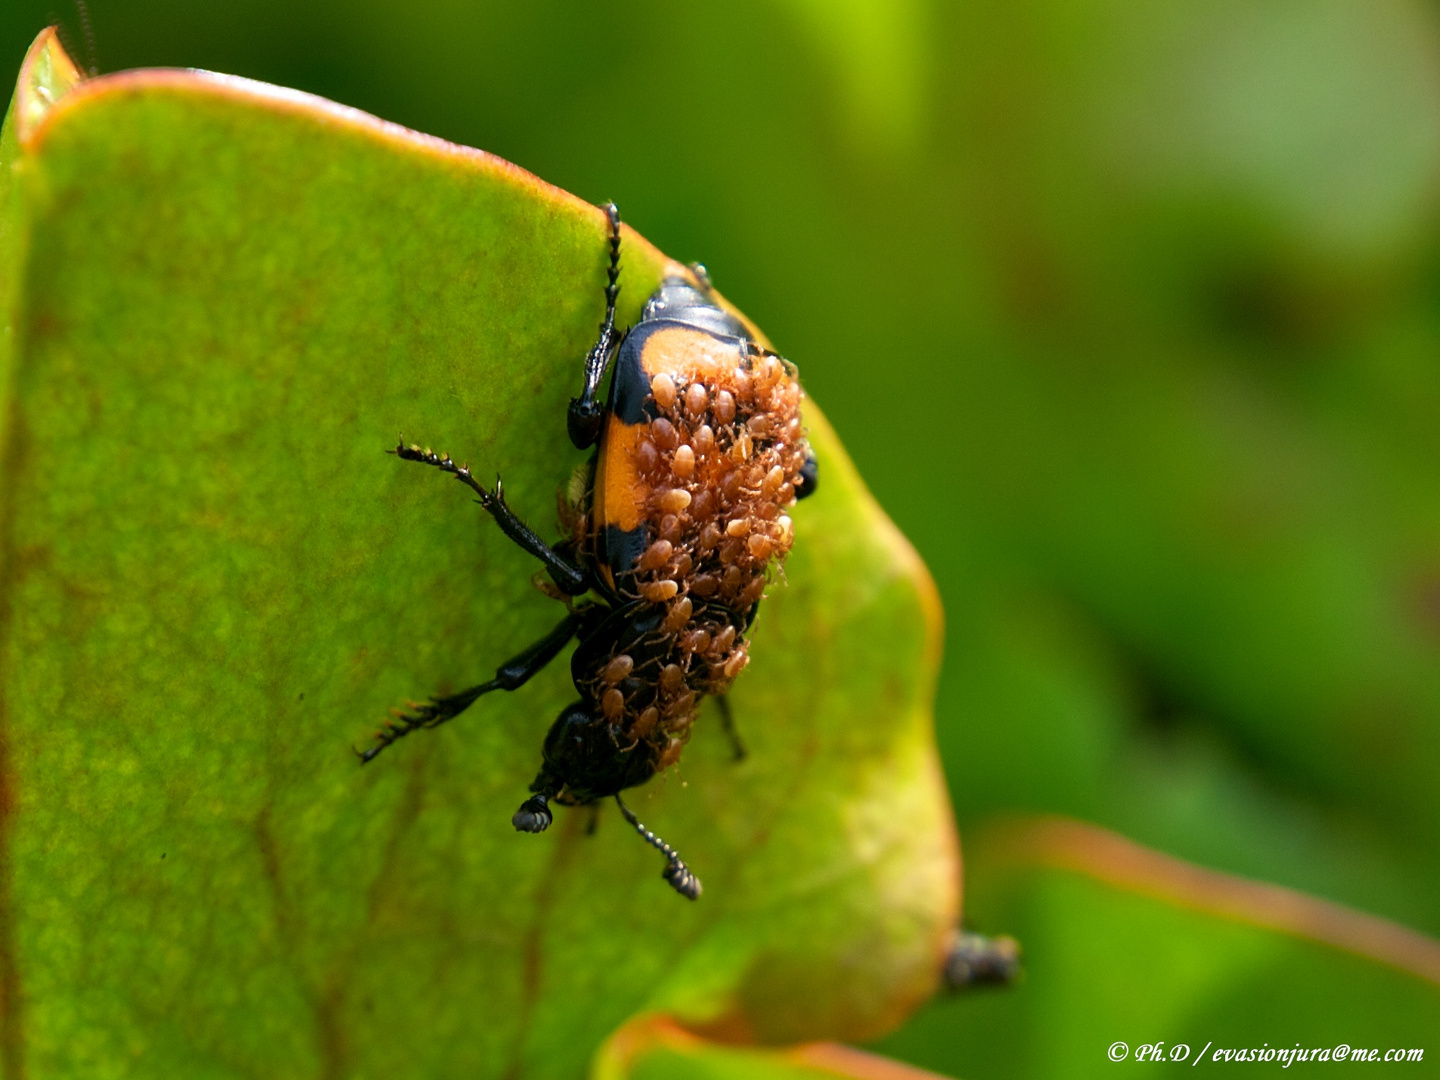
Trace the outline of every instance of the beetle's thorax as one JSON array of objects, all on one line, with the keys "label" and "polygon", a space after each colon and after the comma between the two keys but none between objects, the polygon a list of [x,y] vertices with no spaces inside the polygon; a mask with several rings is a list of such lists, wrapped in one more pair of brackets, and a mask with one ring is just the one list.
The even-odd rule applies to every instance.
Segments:
[{"label": "beetle's thorax", "polygon": [[710,333],[745,341],[752,340],[749,330],[739,318],[719,307],[699,288],[681,277],[668,277],[646,302],[639,325],[663,320],[685,325]]}]

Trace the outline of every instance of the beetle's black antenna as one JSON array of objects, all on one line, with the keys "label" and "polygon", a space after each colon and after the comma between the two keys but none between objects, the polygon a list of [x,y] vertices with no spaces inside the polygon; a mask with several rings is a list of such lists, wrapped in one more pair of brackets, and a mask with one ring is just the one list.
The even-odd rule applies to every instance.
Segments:
[{"label": "beetle's black antenna", "polygon": [[615,312],[619,289],[620,229],[619,210],[612,201],[603,206],[610,225],[610,250],[607,285],[605,290],[606,310],[599,334],[584,363],[584,381],[580,397],[571,400],[567,417],[567,427],[571,440],[578,449],[587,449],[599,438],[602,409],[595,396],[606,369],[615,341]]},{"label": "beetle's black antenna", "polygon": [[83,35],[85,39],[89,75],[93,77],[99,74],[96,40],[94,35],[85,0],[75,0]]},{"label": "beetle's black antenna", "polygon": [[624,817],[646,842],[661,852],[667,858],[667,865],[661,876],[680,894],[691,900],[698,899],[702,891],[702,882],[688,867],[673,848],[643,825],[629,809],[617,793],[614,797]]}]

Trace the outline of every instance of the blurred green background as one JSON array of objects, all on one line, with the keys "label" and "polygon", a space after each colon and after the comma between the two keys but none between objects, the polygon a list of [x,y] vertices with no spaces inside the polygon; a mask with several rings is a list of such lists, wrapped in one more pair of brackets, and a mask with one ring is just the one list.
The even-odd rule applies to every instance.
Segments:
[{"label": "blurred green background", "polygon": [[[494,152],[591,201],[615,198],[629,222],[673,257],[704,260],[717,283],[798,364],[881,502],[923,554],[941,587],[949,629],[936,719],[956,812],[966,839],[1013,813],[1071,814],[1198,864],[1295,888],[1440,936],[1440,10],[1418,0],[739,0],[721,5],[565,0],[91,0],[98,67],[199,66],[308,90],[423,131]],[[1009,995],[936,1003],[880,1049],[948,1074],[983,1077],[1104,1074],[1111,1041],[1348,1041],[1403,1039],[1440,1061],[1440,998],[1415,980],[1318,946],[1248,942],[1249,929],[1051,873],[1021,873],[969,859],[970,923],[1027,937],[1029,978]],[[78,61],[88,53],[77,12],[59,1],[7,0],[0,12],[0,51],[13,73],[38,29],[59,20]]]}]

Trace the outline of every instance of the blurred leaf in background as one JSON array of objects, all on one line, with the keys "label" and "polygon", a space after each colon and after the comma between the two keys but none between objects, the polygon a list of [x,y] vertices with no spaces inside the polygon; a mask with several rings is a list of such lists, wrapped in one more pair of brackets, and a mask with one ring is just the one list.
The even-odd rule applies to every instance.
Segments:
[{"label": "blurred leaf in background", "polygon": [[[91,7],[102,67],[200,65],[308,89],[428,132],[495,152],[588,199],[616,198],[639,229],[675,257],[704,259],[718,282],[801,366],[874,491],[935,571],[949,618],[938,720],[948,779],[963,831],[1020,811],[1082,817],[1179,858],[1336,902],[1440,935],[1440,331],[1440,30],[1434,5],[1418,0],[1161,0],[968,0],[964,3],[754,0],[697,9],[659,3],[316,3],[95,0]],[[1053,1075],[1056,1059],[1003,1057],[1008,1039],[1030,1022],[1067,1022],[1098,1063],[1129,1013],[1086,998],[1078,968],[1058,951],[1077,934],[1115,946],[1134,903],[1114,890],[1019,873],[1002,889],[980,861],[968,869],[979,929],[1025,931],[1029,982],[1015,995],[940,1004],[887,1046],[954,1075]],[[1206,976],[1218,996],[1192,998],[1153,1039],[1291,1038],[1279,991],[1244,996],[1266,945],[1170,912],[1148,920],[1180,954],[1242,957]],[[1319,1016],[1360,991],[1334,958],[1295,969],[1271,988],[1303,979]],[[17,0],[0,15],[0,37],[16,63],[49,9]],[[1174,982],[1141,963],[1131,1003]],[[1415,1040],[1413,1012],[1397,1006],[1375,1021]]]}]

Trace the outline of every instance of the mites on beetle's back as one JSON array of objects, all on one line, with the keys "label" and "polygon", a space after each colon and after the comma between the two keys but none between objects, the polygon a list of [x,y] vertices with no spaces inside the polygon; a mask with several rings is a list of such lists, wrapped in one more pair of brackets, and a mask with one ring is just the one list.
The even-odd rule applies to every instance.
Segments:
[{"label": "mites on beetle's back", "polygon": [[[702,694],[721,694],[749,660],[744,633],[764,590],[770,565],[784,557],[793,542],[793,527],[786,510],[793,504],[808,455],[799,417],[800,386],[781,359],[755,346],[741,323],[712,304],[691,284],[673,279],[662,287],[617,352],[610,408],[598,457],[591,507],[603,578],[623,596],[664,606],[663,632],[672,640],[668,658],[681,673],[660,669],[659,694],[633,693],[609,720],[631,734],[638,723],[641,737],[653,737],[647,707],[659,709],[660,730],[669,739],[659,747],[661,768],[677,759]],[[686,318],[703,311],[703,321]]]},{"label": "mites on beetle's back", "polygon": [[[611,229],[606,311],[598,339],[585,360],[582,393],[569,404],[568,430],[578,449],[596,445],[596,453],[561,501],[562,540],[548,546],[507,508],[499,483],[490,492],[447,456],[401,444],[396,454],[446,470],[472,489],[506,534],[543,562],[568,614],[548,636],[500,667],[493,680],[402,713],[386,725],[362,759],[368,761],[405,733],[446,722],[492,689],[516,690],[576,638],[570,674],[581,699],[563,711],[544,740],[542,767],[513,823],[521,831],[541,832],[551,823],[550,801],[579,806],[613,795],[628,822],[666,857],[665,879],[693,900],[701,883],[668,844],[642,826],[618,796],[679,759],[704,695],[715,695],[733,740],[723,694],[749,660],[747,635],[773,567],[786,556],[795,538],[789,507],[815,489],[816,469],[798,415],[802,394],[793,366],[758,344],[742,321],[716,304],[705,275],[668,277],[646,304],[640,321],[618,343],[614,325],[620,239],[618,212],[606,206]],[[599,385],[613,358],[614,370],[606,405],[597,403]]]}]

